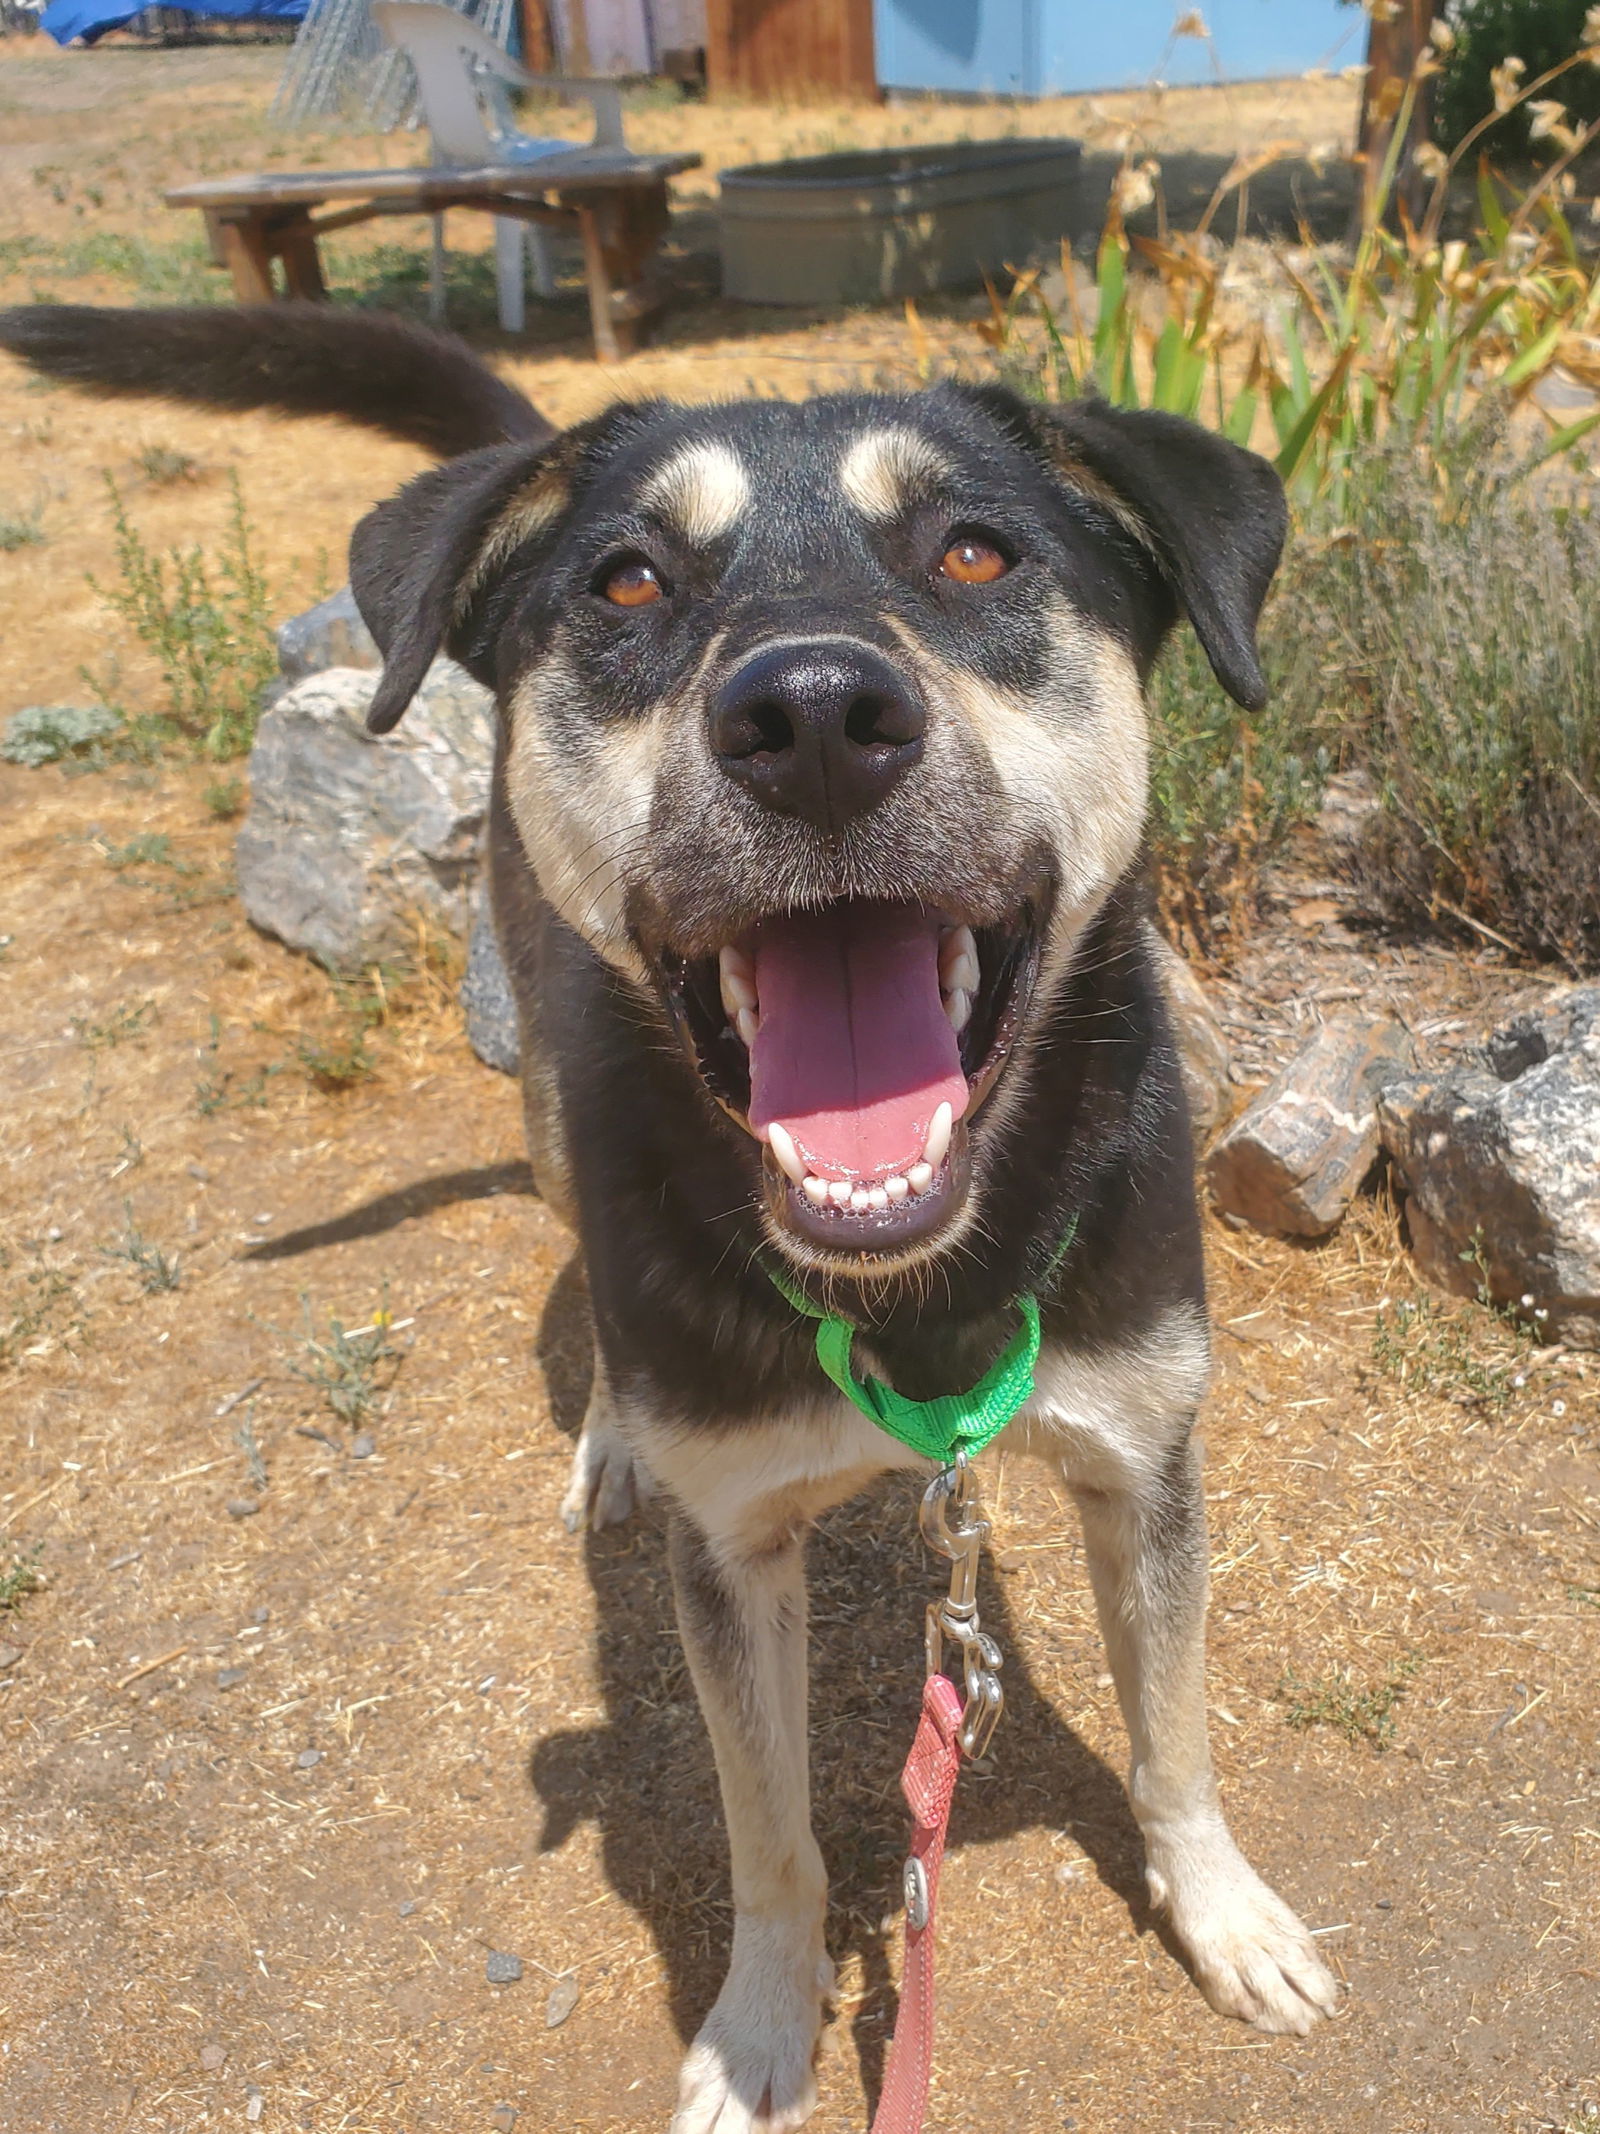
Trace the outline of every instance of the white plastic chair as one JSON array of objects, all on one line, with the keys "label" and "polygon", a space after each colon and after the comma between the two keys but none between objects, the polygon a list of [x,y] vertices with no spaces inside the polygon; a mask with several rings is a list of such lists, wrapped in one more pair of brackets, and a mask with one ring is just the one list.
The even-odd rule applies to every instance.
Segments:
[{"label": "white plastic chair", "polygon": [[[372,14],[384,37],[411,58],[436,163],[464,168],[531,163],[575,152],[575,143],[558,138],[542,139],[517,132],[510,119],[505,85],[549,88],[580,96],[594,108],[595,130],[587,149],[624,151],[620,89],[615,82],[590,78],[534,75],[521,67],[475,24],[439,0],[373,0]],[[494,217],[498,308],[501,330],[518,334],[525,326],[525,275],[530,254],[535,288],[542,297],[555,294],[547,237],[541,228],[512,217]],[[444,313],[444,254],[441,216],[434,216],[429,306],[436,320]],[[486,93],[497,124],[491,133],[481,102]]]}]

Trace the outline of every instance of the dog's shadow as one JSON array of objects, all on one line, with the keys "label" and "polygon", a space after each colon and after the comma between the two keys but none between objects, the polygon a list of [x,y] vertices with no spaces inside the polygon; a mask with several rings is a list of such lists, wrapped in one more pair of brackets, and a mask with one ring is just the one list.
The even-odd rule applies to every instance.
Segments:
[{"label": "dog's shadow", "polygon": [[[549,1734],[532,1753],[529,1776],[544,1809],[540,1851],[557,1850],[583,1821],[598,1822],[607,1875],[615,1891],[648,1923],[665,1968],[672,2018],[687,2043],[720,1987],[731,1929],[728,1863],[711,1752],[676,1636],[663,1523],[648,1514],[583,1544],[598,1617],[598,1664],[606,1717],[600,1724]],[[898,1914],[908,1820],[897,1777],[916,1722],[922,1672],[922,1616],[938,1574],[915,1540],[918,1483],[895,1477],[823,1520],[809,1548],[812,1792],[815,1829],[829,1872],[828,1948],[845,1977],[860,1959],[851,2019],[867,2095],[877,2098],[894,2012],[887,1948]],[[969,1769],[959,1793],[951,1849],[988,1844],[1030,1827],[1070,1828],[1106,1885],[1130,1908],[1138,1927],[1155,1926],[1143,1885],[1141,1843],[1120,1777],[1059,1718],[1020,1665],[1004,1587],[986,1561],[980,1579],[980,1613],[1006,1655],[1004,1716],[993,1765]],[[556,1425],[575,1436],[587,1401],[592,1358],[583,1278],[575,1260],[560,1275],[545,1306],[539,1348]]]}]

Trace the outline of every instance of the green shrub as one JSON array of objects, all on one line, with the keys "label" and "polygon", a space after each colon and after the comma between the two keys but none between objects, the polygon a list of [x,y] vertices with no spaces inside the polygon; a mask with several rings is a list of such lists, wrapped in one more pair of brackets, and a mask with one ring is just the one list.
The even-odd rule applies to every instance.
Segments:
[{"label": "green shrub", "polygon": [[1600,523],[1591,504],[1563,499],[1552,478],[1525,481],[1489,421],[1479,420],[1450,446],[1445,463],[1432,465],[1398,442],[1357,471],[1338,521],[1312,513],[1291,556],[1270,625],[1270,654],[1282,709],[1373,774],[1382,800],[1381,822],[1357,861],[1369,904],[1396,918],[1436,922],[1584,972],[1600,969],[1600,566]]},{"label": "green shrub", "polygon": [[[1441,145],[1452,150],[1473,127],[1495,110],[1492,71],[1510,58],[1523,61],[1525,83],[1567,60],[1590,39],[1586,24],[1593,19],[1592,0],[1457,0],[1446,18],[1455,32],[1454,48],[1446,53],[1434,89],[1434,130]],[[1582,123],[1600,118],[1600,68],[1578,65],[1545,91]],[[1526,152],[1530,145],[1529,108],[1520,105],[1500,118],[1481,138],[1490,150]]]},{"label": "green shrub", "polygon": [[1600,515],[1563,496],[1552,474],[1528,478],[1487,413],[1429,454],[1400,436],[1354,467],[1337,510],[1328,499],[1302,506],[1261,625],[1261,649],[1273,695],[1262,714],[1247,716],[1222,693],[1188,631],[1177,637],[1155,678],[1151,832],[1168,910],[1202,937],[1286,832],[1315,811],[1330,769],[1362,766],[1373,776],[1383,807],[1353,862],[1368,909],[1396,921],[1432,925],[1584,972],[1600,970],[1600,598]]},{"label": "green shrub", "polygon": [[253,553],[252,536],[236,474],[231,481],[232,499],[227,534],[213,555],[199,547],[153,552],[129,517],[116,483],[107,475],[120,582],[107,588],[90,582],[158,661],[168,696],[161,717],[167,736],[204,756],[222,761],[245,752],[253,740],[262,689],[277,669],[268,586]]}]

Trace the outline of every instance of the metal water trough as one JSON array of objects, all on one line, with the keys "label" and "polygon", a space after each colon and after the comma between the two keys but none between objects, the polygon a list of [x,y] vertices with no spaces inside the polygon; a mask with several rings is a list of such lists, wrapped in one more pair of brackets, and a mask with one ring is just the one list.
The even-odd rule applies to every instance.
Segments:
[{"label": "metal water trough", "polygon": [[881,302],[971,286],[1073,233],[1078,214],[1081,144],[1062,137],[929,145],[750,165],[720,173],[724,295],[745,302],[802,305]]}]

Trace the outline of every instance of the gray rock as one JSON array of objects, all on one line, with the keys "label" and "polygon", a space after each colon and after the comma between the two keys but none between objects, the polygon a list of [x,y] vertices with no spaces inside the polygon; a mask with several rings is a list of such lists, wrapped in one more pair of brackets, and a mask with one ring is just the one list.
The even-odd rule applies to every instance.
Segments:
[{"label": "gray rock", "polygon": [[475,912],[460,997],[465,1016],[469,1041],[479,1060],[497,1071],[515,1075],[519,1066],[519,1033],[515,1002],[495,934],[486,895],[481,895]]},{"label": "gray rock", "polygon": [[580,1993],[579,1983],[575,1977],[567,1977],[557,1981],[548,1996],[545,2018],[546,2028],[556,2028],[564,2024],[578,2004]]},{"label": "gray rock", "polygon": [[379,679],[374,672],[339,667],[296,684],[262,718],[250,764],[251,806],[236,840],[236,865],[241,898],[252,923],[333,967],[349,969],[406,951],[414,944],[413,914],[419,907],[460,938],[468,933],[493,756],[490,696],[449,660],[436,661],[400,726],[385,736],[368,735],[363,720]]},{"label": "gray rock", "polygon": [[279,662],[285,680],[292,684],[332,668],[379,669],[383,657],[361,617],[348,584],[311,609],[281,624],[276,633]]},{"label": "gray rock", "polygon": [[1220,1022],[1201,983],[1188,964],[1153,927],[1149,930],[1170,1011],[1179,1053],[1179,1063],[1196,1142],[1203,1145],[1225,1121],[1232,1107],[1231,1051]]},{"label": "gray rock", "polygon": [[1455,1294],[1474,1294],[1484,1281],[1495,1302],[1516,1307],[1528,1295],[1549,1317],[1540,1324],[1548,1336],[1576,1346],[1600,1347],[1600,984],[1570,988],[1531,1013],[1514,1018],[1486,1041],[1484,1067],[1463,1066],[1439,1077],[1407,1077],[1386,1090],[1380,1104],[1380,1128],[1403,1189],[1413,1253],[1425,1277]]},{"label": "gray rock", "polygon": [[1410,1040],[1402,1026],[1393,1020],[1350,1017],[1327,1022],[1217,1141],[1206,1164],[1207,1182],[1220,1210],[1266,1232],[1318,1238],[1334,1230],[1379,1152],[1378,1093],[1415,1063]]},{"label": "gray rock", "polygon": [[487,1982],[496,1986],[520,1982],[523,1974],[523,1966],[520,1957],[510,1952],[493,1951],[488,1955],[485,1970]]}]

